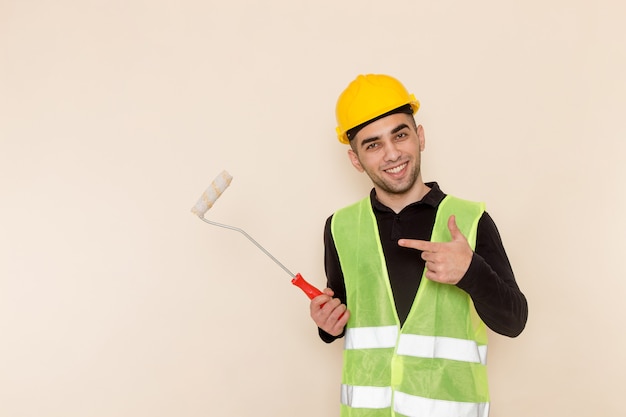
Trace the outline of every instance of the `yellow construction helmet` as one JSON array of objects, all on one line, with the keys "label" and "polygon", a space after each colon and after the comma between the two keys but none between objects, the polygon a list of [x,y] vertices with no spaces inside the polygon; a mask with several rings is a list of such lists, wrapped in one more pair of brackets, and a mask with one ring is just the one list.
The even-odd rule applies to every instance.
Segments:
[{"label": "yellow construction helmet", "polygon": [[418,111],[420,104],[413,94],[409,94],[403,85],[396,79],[388,75],[376,74],[358,75],[339,96],[336,107],[336,117],[338,125],[336,129],[338,138],[341,143],[348,144],[350,140],[345,132],[386,113],[405,105],[410,105],[413,115]]}]

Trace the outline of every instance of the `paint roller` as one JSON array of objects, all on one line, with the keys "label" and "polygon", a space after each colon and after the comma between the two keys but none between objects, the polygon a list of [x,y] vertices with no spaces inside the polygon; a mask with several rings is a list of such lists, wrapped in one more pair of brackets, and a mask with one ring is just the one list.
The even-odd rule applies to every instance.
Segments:
[{"label": "paint roller", "polygon": [[322,293],[320,290],[313,286],[304,279],[300,273],[294,274],[288,269],[269,252],[247,233],[243,230],[237,227],[208,220],[204,217],[205,213],[213,206],[216,201],[230,184],[233,178],[227,171],[222,171],[203,193],[195,205],[191,209],[192,213],[196,214],[200,219],[208,224],[236,231],[242,234],[271,259],[286,272],[287,272],[292,279],[292,284],[300,288],[311,300]]}]

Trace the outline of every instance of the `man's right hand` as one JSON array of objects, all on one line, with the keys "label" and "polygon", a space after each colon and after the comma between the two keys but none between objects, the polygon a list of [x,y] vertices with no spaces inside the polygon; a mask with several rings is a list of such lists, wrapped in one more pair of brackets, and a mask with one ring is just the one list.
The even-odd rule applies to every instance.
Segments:
[{"label": "man's right hand", "polygon": [[312,299],[310,303],[310,315],[317,326],[332,336],[338,336],[342,334],[345,326],[349,318],[350,314],[345,304],[342,304],[338,298],[333,298],[334,292],[329,288],[325,288],[322,294]]}]

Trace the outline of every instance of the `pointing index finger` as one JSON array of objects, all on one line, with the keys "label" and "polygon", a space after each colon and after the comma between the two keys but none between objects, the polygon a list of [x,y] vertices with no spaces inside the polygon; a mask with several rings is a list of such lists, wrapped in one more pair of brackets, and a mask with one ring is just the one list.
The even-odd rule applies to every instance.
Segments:
[{"label": "pointing index finger", "polygon": [[428,241],[412,239],[398,239],[398,245],[404,247],[410,248],[422,251],[433,252],[437,247],[437,243]]}]

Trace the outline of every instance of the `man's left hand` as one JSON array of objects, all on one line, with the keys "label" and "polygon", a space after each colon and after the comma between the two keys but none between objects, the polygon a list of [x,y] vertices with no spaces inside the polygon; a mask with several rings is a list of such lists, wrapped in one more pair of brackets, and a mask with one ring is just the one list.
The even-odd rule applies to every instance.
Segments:
[{"label": "man's left hand", "polygon": [[473,256],[473,252],[467,240],[456,225],[455,217],[453,214],[448,220],[448,228],[451,234],[452,240],[449,242],[433,242],[421,240],[407,239],[400,239],[398,242],[399,246],[416,249],[422,251],[421,257],[426,263],[426,278],[438,282],[446,284],[456,284],[462,279],[469,267]]}]

